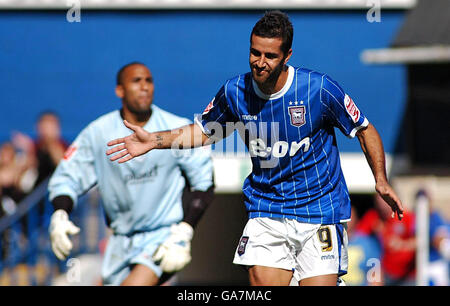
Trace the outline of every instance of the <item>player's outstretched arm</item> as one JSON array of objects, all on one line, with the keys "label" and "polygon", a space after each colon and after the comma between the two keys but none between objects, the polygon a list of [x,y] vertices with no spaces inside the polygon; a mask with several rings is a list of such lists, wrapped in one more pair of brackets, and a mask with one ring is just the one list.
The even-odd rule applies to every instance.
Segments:
[{"label": "player's outstretched arm", "polygon": [[111,155],[110,160],[114,161],[118,160],[119,163],[127,162],[135,157],[142,155],[154,149],[168,149],[172,148],[183,149],[192,148],[210,144],[209,139],[197,125],[193,124],[184,126],[180,128],[171,130],[151,133],[146,131],[140,126],[134,125],[125,120],[124,121],[125,125],[134,132],[134,133],[126,137],[116,139],[107,143],[108,146],[115,146],[105,152],[107,155]]},{"label": "player's outstretched arm", "polygon": [[369,124],[366,128],[360,130],[356,134],[360,142],[361,147],[365,155],[369,165],[370,166],[374,176],[376,184],[375,189],[389,206],[390,206],[393,212],[392,217],[397,216],[400,221],[403,217],[403,206],[399,198],[389,183],[387,179],[385,164],[385,154],[381,138],[373,125]]}]

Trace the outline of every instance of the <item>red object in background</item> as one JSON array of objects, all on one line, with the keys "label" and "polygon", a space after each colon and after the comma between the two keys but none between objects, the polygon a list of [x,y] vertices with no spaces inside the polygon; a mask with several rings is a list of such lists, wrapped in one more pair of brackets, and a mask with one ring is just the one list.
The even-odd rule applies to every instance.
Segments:
[{"label": "red object in background", "polygon": [[403,220],[401,222],[396,218],[389,219],[385,222],[382,233],[382,244],[383,248],[382,265],[386,273],[391,277],[396,279],[414,275],[415,259],[415,242],[410,242],[415,239],[414,222],[414,214],[405,211]]},{"label": "red object in background", "polygon": [[357,226],[357,231],[362,233],[368,235],[376,234],[377,230],[376,229],[380,222],[382,222],[377,211],[374,209],[370,209],[370,210],[366,212],[360,220]]},{"label": "red object in background", "polygon": [[390,277],[394,279],[398,279],[410,276],[414,273],[415,257],[415,243],[411,241],[415,238],[414,215],[413,213],[405,211],[401,222],[396,218],[389,218],[383,221],[375,209],[371,209],[362,217],[357,227],[358,232],[368,235],[376,235],[379,239],[383,250],[382,261],[382,266],[385,273]]}]

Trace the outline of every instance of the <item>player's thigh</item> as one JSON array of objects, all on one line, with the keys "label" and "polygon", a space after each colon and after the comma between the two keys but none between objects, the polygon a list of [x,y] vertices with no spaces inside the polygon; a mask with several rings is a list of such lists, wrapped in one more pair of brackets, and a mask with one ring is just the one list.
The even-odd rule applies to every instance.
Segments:
[{"label": "player's thigh", "polygon": [[322,275],[303,279],[299,282],[300,287],[301,286],[335,286],[337,285],[338,275],[336,274],[330,274],[326,275]]},{"label": "player's thigh", "polygon": [[287,270],[283,269],[256,265],[249,268],[249,280],[251,286],[288,286],[292,278],[293,273],[291,270]]},{"label": "player's thigh", "polygon": [[145,265],[138,264],[133,266],[130,273],[126,278],[121,284],[121,286],[153,286],[157,285],[159,281],[159,277],[155,273],[154,271]]},{"label": "player's thigh", "polygon": [[[109,240],[103,264],[102,275],[104,284],[109,285],[120,285],[127,279],[130,273],[133,273],[129,280],[139,279],[143,279],[140,272],[148,269],[159,278],[162,276],[163,272],[160,266],[153,261],[152,256],[159,245],[167,238],[170,233],[170,227],[165,227],[155,231],[136,234],[131,237],[120,235],[112,235]],[[138,265],[148,268],[146,269],[140,268],[133,272]],[[149,278],[144,275],[144,279]]]}]

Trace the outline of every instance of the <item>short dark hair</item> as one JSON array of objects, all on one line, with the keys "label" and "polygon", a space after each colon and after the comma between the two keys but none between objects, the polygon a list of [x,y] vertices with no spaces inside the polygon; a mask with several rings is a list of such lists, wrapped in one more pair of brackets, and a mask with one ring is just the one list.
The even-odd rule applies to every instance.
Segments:
[{"label": "short dark hair", "polygon": [[267,11],[264,15],[255,25],[251,33],[250,41],[253,35],[261,37],[270,38],[281,38],[282,40],[281,50],[286,54],[290,50],[292,46],[293,36],[293,27],[291,22],[286,14],[278,10],[271,11]]},{"label": "short dark hair", "polygon": [[37,117],[37,122],[41,121],[44,117],[50,116],[53,117],[59,121],[60,119],[59,115],[54,111],[49,109],[40,112]]},{"label": "short dark hair", "polygon": [[140,65],[144,66],[146,65],[142,63],[137,61],[136,61],[129,63],[121,67],[116,76],[116,85],[120,85],[122,84],[122,80],[123,72],[129,67],[135,65]]}]

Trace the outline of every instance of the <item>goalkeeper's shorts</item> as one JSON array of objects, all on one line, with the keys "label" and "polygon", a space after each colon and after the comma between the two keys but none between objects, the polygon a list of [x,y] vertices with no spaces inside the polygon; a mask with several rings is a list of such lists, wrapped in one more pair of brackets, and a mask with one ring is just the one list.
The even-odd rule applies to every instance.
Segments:
[{"label": "goalkeeper's shorts", "polygon": [[162,269],[153,262],[152,257],[158,246],[167,239],[170,234],[170,227],[163,227],[151,232],[144,232],[133,234],[132,236],[118,235],[113,234],[109,238],[103,261],[102,270],[102,279],[104,285],[120,285],[129,274],[133,265],[137,264],[141,264],[151,269],[159,278],[162,274]]}]

